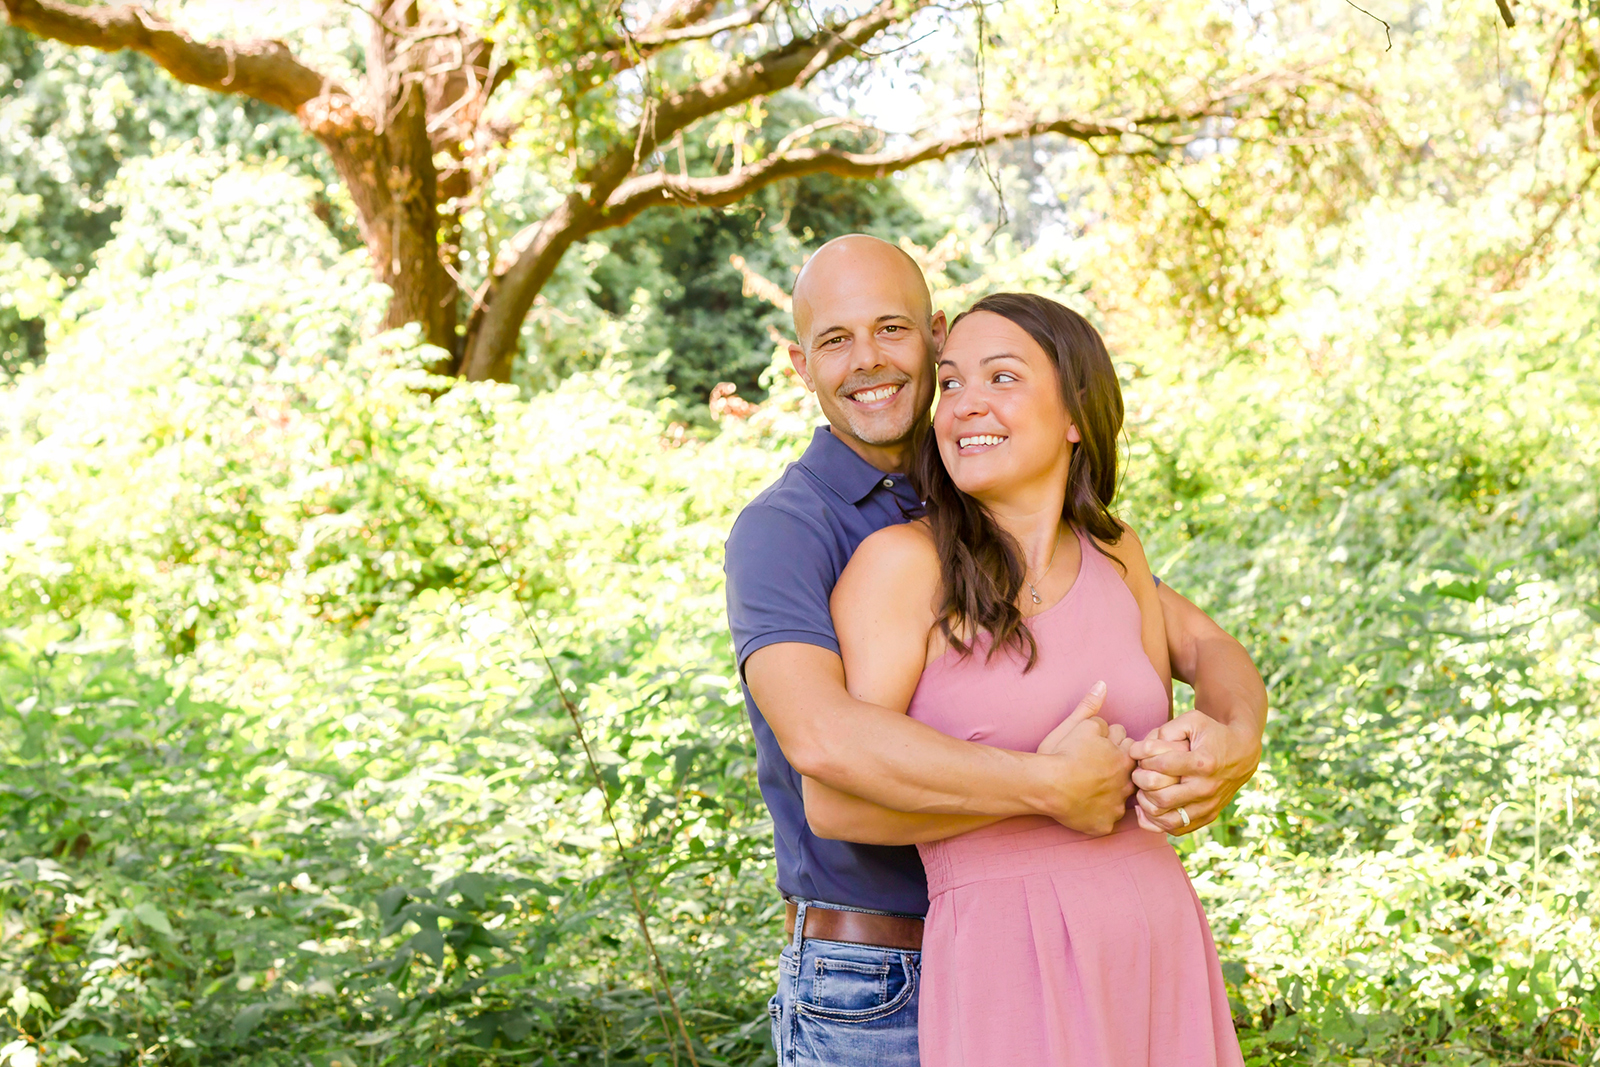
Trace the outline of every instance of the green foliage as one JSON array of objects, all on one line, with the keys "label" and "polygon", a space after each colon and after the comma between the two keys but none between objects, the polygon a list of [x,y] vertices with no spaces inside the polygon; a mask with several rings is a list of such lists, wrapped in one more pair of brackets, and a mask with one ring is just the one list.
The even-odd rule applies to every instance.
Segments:
[{"label": "green foliage", "polygon": [[[1250,1064],[1597,1064],[1600,704],[1600,240],[1583,212],[1525,196],[1535,178],[1557,191],[1583,170],[1567,94],[1583,75],[1561,66],[1548,116],[1523,107],[1481,144],[1454,131],[1478,127],[1491,38],[1430,36],[1420,14],[1387,128],[1428,124],[1436,146],[1404,166],[1374,153],[1339,196],[1343,146],[1281,173],[1271,144],[1106,167],[1093,188],[1081,159],[1010,156],[1008,176],[1052,185],[1025,224],[1042,236],[1055,203],[1082,196],[1081,240],[1027,246],[921,222],[965,209],[892,184],[799,183],[729,212],[647,216],[568,257],[528,324],[530,390],[433,380],[413,334],[374,335],[384,300],[359,252],[310,211],[329,191],[277,128],[163,97],[138,62],[44,55],[0,33],[3,62],[31,87],[0,102],[9,165],[0,178],[0,296],[13,355],[49,333],[49,359],[18,371],[0,397],[0,1065],[662,1063],[681,1057],[638,931],[635,887],[702,1063],[771,1063],[764,1001],[780,937],[769,838],[722,616],[721,543],[733,514],[799,450],[815,415],[771,356],[775,310],[739,294],[731,252],[780,284],[805,249],[840,227],[908,234],[949,312],[995,288],[1035,288],[1081,304],[1113,340],[1128,392],[1130,469],[1122,505],[1161,575],[1242,638],[1268,677],[1274,709],[1262,771],[1220,822],[1181,846],[1214,926]],[[1133,9],[1073,9],[1057,27],[1038,9],[1010,9],[995,30],[992,94],[1073,91],[1072,106],[1154,100],[1204,53],[1175,47],[1149,77],[1123,80]],[[490,236],[515,231],[553,187],[536,154],[509,153],[494,201],[463,220]],[[720,379],[771,391],[756,416],[692,434],[674,420]],[[780,135],[805,115],[769,100],[689,149],[691,158]],[[1544,10],[1526,3],[1503,90],[1524,103]],[[1063,41],[1015,57],[1030,24],[1106,55],[1098,67],[1055,63]],[[582,142],[610,112],[573,84],[564,107],[591,125],[541,132]],[[586,9],[507,7],[522,42]],[[1244,31],[1171,7],[1145,35]],[[1446,100],[1424,90],[1448,69],[1477,88]],[[1210,210],[1220,245],[1181,240]],[[1589,18],[1560,40],[1571,50],[1600,27]],[[1234,321],[1194,325],[1226,305]]]},{"label": "green foliage", "polygon": [[[307,190],[278,166],[214,173],[203,159],[175,155],[144,164],[117,189],[183,188],[192,213],[148,210],[133,196],[94,273],[70,296],[59,349],[5,393],[3,651],[0,655],[0,988],[23,1062],[307,1063],[666,1062],[671,1047],[630,902],[633,878],[703,1062],[770,1062],[763,1002],[779,937],[769,840],[721,613],[720,546],[732,514],[801,444],[808,415],[780,374],[760,415],[701,442],[674,432],[624,374],[601,370],[527,399],[505,385],[436,389],[407,334],[363,342],[381,307],[358,259],[284,209]],[[1162,574],[1242,636],[1269,675],[1275,706],[1264,769],[1224,822],[1184,846],[1219,937],[1250,1063],[1584,1061],[1595,1054],[1596,739],[1600,578],[1596,570],[1597,295],[1592,255],[1568,254],[1525,290],[1488,299],[1458,286],[1447,269],[1485,213],[1409,207],[1414,225],[1431,233],[1402,274],[1371,272],[1394,249],[1395,217],[1375,211],[1307,285],[1333,295],[1276,320],[1266,358],[1248,366],[1125,346],[1132,467],[1125,506]],[[929,266],[967,258],[976,272],[947,301],[1026,276],[1046,288],[1064,277],[1011,251],[947,247]],[[576,703],[626,849],[620,852],[554,677]]]},{"label": "green foliage", "polygon": [[[9,282],[0,292],[0,373],[8,373],[45,355],[45,320],[65,292],[83,280],[120,217],[119,203],[107,194],[126,165],[178,144],[220,160],[285,159],[299,173],[332,173],[330,168],[290,115],[243,97],[222,97],[178,84],[144,57],[133,53],[99,54],[41,40],[8,25],[0,25],[0,269]],[[320,190],[316,195],[331,222],[334,216]]]}]

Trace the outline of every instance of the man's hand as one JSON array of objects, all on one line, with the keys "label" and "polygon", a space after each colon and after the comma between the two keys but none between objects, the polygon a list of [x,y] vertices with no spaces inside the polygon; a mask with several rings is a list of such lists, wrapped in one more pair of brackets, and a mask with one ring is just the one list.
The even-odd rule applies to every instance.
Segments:
[{"label": "man's hand", "polygon": [[[1142,743],[1139,750],[1149,759],[1156,754],[1171,751],[1188,752],[1189,745],[1187,737],[1174,741],[1163,740],[1157,736],[1158,731],[1152,731]],[[1179,784],[1180,778],[1136,767],[1134,773],[1135,786],[1148,792]],[[1165,829],[1153,821],[1144,809],[1136,801],[1134,810],[1140,826],[1146,830],[1165,833]],[[1125,750],[1131,754],[1136,743],[1130,738]]]},{"label": "man's hand", "polygon": [[[1132,745],[1130,755],[1139,762],[1131,777],[1138,788],[1137,799],[1141,825],[1176,835],[1189,834],[1214,821],[1235,794],[1255,772],[1262,751],[1259,733],[1249,724],[1234,728],[1195,710],[1174,719]],[[1181,806],[1189,817],[1187,825],[1176,809]]]},{"label": "man's hand", "polygon": [[1109,726],[1098,714],[1106,695],[1105,683],[1097,683],[1069,717],[1059,725],[1041,742],[1037,753],[1050,757],[1050,790],[1040,808],[1067,827],[1095,836],[1108,835],[1126,812],[1126,800],[1134,789],[1131,776],[1135,763],[1126,750],[1131,747],[1121,726]]}]

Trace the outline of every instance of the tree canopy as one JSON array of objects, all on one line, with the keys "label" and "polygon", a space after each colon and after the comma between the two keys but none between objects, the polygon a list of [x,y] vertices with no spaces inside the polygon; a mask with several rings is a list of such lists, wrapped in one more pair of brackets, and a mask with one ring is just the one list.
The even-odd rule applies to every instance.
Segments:
[{"label": "tree canopy", "polygon": [[[234,35],[190,33],[178,19],[219,22],[214,4],[179,4],[171,22],[137,6],[82,6],[61,0],[4,0],[12,27],[72,45],[145,54],[177,80],[214,92],[240,95],[287,113],[325,150],[376,274],[393,292],[384,325],[418,324],[426,341],[445,351],[438,366],[471,379],[509,380],[526,318],[573,245],[655,208],[721,207],[741,202],[773,183],[821,173],[847,179],[875,178],[998,142],[1051,134],[1083,142],[1099,154],[1168,157],[1216,123],[1251,123],[1257,137],[1300,139],[1342,110],[1336,98],[1354,92],[1327,62],[1257,61],[1243,37],[1213,61],[1192,63],[1182,42],[1198,14],[1186,6],[1153,19],[1052,17],[1018,29],[1021,49],[1005,48],[988,60],[1006,89],[993,104],[947,109],[895,137],[863,126],[848,108],[849,88],[874,62],[945,24],[983,23],[982,6],[953,13],[926,0],[889,0],[859,8],[759,2],[729,10],[709,0],[598,9],[583,3],[484,6],[397,0],[325,8],[295,27],[268,9],[231,7],[220,19]],[[822,84],[846,98],[843,112],[793,126],[767,121],[775,97]]]}]

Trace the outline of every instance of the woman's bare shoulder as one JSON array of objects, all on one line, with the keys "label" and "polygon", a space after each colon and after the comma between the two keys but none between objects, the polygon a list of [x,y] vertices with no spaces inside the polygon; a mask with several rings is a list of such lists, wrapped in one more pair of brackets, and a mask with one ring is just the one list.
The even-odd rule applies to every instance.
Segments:
[{"label": "woman's bare shoulder", "polygon": [[883,595],[905,596],[931,593],[939,583],[939,562],[931,531],[925,519],[889,526],[868,536],[857,548],[840,579],[835,594],[872,596]]},{"label": "woman's bare shoulder", "polygon": [[860,545],[852,561],[863,553],[901,555],[919,562],[938,561],[930,525],[926,519],[918,519],[908,522],[900,523],[883,528],[868,536]]},{"label": "woman's bare shoulder", "polygon": [[1115,519],[1122,533],[1115,545],[1095,537],[1094,542],[1101,550],[1121,564],[1124,577],[1131,582],[1137,578],[1146,581],[1153,581],[1143,544],[1133,527],[1121,519]]}]

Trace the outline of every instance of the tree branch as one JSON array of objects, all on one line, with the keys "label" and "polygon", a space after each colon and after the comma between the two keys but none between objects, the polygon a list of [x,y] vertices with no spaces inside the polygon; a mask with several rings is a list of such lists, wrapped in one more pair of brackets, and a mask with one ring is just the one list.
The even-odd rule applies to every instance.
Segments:
[{"label": "tree branch", "polygon": [[642,49],[651,49],[690,40],[706,39],[722,32],[752,25],[759,21],[771,7],[776,0],[759,0],[745,9],[720,19],[678,27],[648,30],[632,36],[633,43]]},{"label": "tree branch", "polygon": [[925,6],[932,0],[881,0],[874,8],[837,28],[821,27],[817,33],[771,50],[747,62],[661,100],[648,110],[643,121],[615,144],[611,151],[579,177],[582,183],[591,186],[591,199],[602,202],[637,165],[637,161],[654,152],[658,145],[701,118],[792,86],[797,86],[856,51],[883,30]]},{"label": "tree branch", "polygon": [[1137,133],[1140,128],[1156,128],[1204,117],[1207,112],[1155,116],[1121,122],[1093,122],[1069,118],[1039,119],[985,125],[981,132],[971,131],[956,136],[922,138],[894,151],[858,153],[832,148],[800,148],[774,154],[742,168],[737,174],[686,177],[662,170],[628,180],[618,187],[597,217],[597,229],[621,226],[643,211],[654,206],[710,207],[731,205],[771,182],[821,173],[856,179],[878,178],[923,163],[990,144],[1053,133],[1086,143]]},{"label": "tree branch", "polygon": [[637,32],[627,34],[626,38],[606,37],[593,49],[576,57],[567,63],[541,72],[547,79],[570,76],[575,73],[592,74],[599,68],[605,68],[604,77],[612,77],[636,66],[642,59],[681,40],[694,39],[694,29],[715,10],[720,0],[686,0],[670,7]]},{"label": "tree branch", "polygon": [[588,191],[571,195],[554,212],[518,233],[507,247],[514,257],[496,276],[486,312],[474,321],[462,369],[468,380],[507,380],[523,320],[568,247],[591,232],[617,223],[600,221],[616,190],[661,143],[698,120],[804,81],[852,54],[886,28],[905,19],[934,0],[880,0],[871,10],[836,27],[820,27],[813,36],[797,39],[648,106],[640,124],[614,142],[610,150],[578,177]]},{"label": "tree branch", "polygon": [[273,40],[197,42],[178,29],[131,3],[107,7],[85,7],[56,0],[1,0],[11,24],[39,36],[76,46],[85,46],[109,52],[129,49],[146,55],[181,82],[223,93],[240,93],[292,113],[310,101],[336,87],[330,79],[300,62],[284,42]]}]

